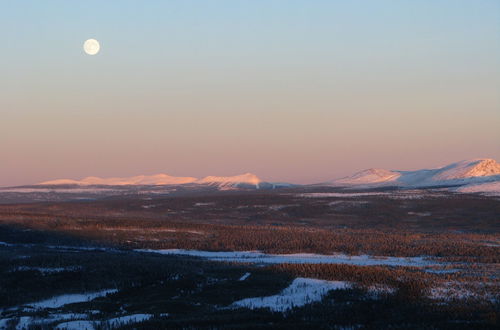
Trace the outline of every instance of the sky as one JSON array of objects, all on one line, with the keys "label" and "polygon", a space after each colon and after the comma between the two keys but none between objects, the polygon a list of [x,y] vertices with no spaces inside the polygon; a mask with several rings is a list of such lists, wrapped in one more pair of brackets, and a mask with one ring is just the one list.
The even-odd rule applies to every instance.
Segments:
[{"label": "sky", "polygon": [[[0,186],[24,185],[59,178],[105,177],[163,173],[179,176],[233,175],[252,171],[264,180],[300,183],[314,183],[341,177],[370,167],[405,170],[435,167],[463,159],[483,157],[500,160],[500,0],[349,1],[322,0],[118,1],[0,1]],[[83,42],[90,38],[98,39],[101,51],[93,57],[84,53]]]}]

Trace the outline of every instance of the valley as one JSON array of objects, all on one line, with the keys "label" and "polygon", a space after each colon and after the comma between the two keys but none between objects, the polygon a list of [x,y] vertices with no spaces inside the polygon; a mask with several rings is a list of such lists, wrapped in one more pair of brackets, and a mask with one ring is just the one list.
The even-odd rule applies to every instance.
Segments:
[{"label": "valley", "polygon": [[[478,194],[466,194],[437,189],[338,188],[329,186],[291,187],[279,189],[196,189],[164,194],[150,193],[161,187],[121,187],[125,195],[99,195],[92,199],[15,203],[0,205],[0,288],[3,298],[0,324],[10,329],[30,326],[97,329],[102,327],[121,328],[184,328],[237,327],[241,325],[258,328],[321,328],[332,322],[340,326],[384,328],[388,326],[421,328],[436,324],[444,328],[494,328],[497,321],[500,290],[500,239],[499,230],[500,198]],[[382,312],[386,316],[372,317],[368,314]]]}]

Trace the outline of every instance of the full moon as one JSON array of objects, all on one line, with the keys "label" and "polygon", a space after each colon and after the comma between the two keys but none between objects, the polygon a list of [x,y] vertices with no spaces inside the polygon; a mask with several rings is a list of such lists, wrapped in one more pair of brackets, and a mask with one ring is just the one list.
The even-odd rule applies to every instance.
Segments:
[{"label": "full moon", "polygon": [[100,46],[98,41],[94,39],[89,39],[84,42],[83,48],[86,54],[87,53],[89,55],[94,55],[98,53],[100,49]]}]

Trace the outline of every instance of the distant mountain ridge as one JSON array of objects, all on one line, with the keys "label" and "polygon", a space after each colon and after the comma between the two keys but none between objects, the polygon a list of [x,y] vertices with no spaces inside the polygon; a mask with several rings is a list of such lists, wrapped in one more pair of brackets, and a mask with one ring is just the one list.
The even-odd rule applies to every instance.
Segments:
[{"label": "distant mountain ridge", "polygon": [[[347,187],[372,188],[393,186],[403,188],[455,187],[450,190],[463,192],[500,191],[500,164],[493,159],[483,158],[472,159],[460,161],[443,167],[410,171],[379,169],[374,168],[361,171],[349,176],[324,183],[318,185],[324,185],[338,187]],[[245,173],[240,175],[230,176],[207,176],[201,179],[193,177],[178,177],[165,174],[143,175],[128,177],[114,177],[110,178],[88,177],[80,180],[62,179],[46,181],[37,185],[65,185],[96,186],[100,185],[113,186],[136,186],[187,185],[215,187],[222,190],[241,188],[260,189],[268,189],[297,186],[293,184],[265,182],[253,173]]]},{"label": "distant mountain ridge", "polygon": [[118,186],[121,185],[157,185],[180,184],[192,183],[198,179],[191,177],[176,177],[164,174],[158,174],[149,176],[144,175],[129,177],[122,177],[103,178],[91,176],[81,180],[65,179],[60,179],[43,182],[38,184],[41,185],[114,185]]},{"label": "distant mountain ridge", "polygon": [[65,179],[60,179],[42,182],[37,185],[83,185],[81,186],[98,185],[123,186],[128,185],[170,185],[193,184],[216,186],[220,188],[243,187],[247,187],[260,188],[261,185],[273,185],[262,180],[254,174],[249,173],[233,176],[209,176],[199,179],[192,177],[177,177],[164,174],[157,174],[148,176],[144,175],[129,177],[115,177],[109,178],[91,177],[87,177],[81,180]]},{"label": "distant mountain ridge", "polygon": [[215,176],[208,176],[202,179],[194,181],[199,184],[204,184],[215,185],[221,187],[228,187],[246,185],[255,186],[257,189],[263,181],[253,173],[245,173],[245,174],[227,177]]},{"label": "distant mountain ridge", "polygon": [[341,186],[390,186],[413,187],[459,185],[496,181],[500,181],[500,164],[492,159],[481,158],[477,159],[465,160],[435,169],[427,169],[412,171],[402,171],[379,169],[370,169],[359,172],[347,177],[331,181],[330,184]]}]

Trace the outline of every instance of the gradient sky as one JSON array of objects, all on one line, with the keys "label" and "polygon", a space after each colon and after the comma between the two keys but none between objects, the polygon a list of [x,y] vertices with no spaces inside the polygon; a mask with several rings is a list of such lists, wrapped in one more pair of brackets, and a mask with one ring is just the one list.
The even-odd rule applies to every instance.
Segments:
[{"label": "gradient sky", "polygon": [[[182,176],[231,175],[252,171],[265,180],[303,183],[329,180],[369,167],[407,170],[437,166],[467,158],[484,157],[500,159],[500,0],[352,1],[235,0],[217,1],[33,1],[0,1],[0,186],[28,184],[56,178],[80,178],[91,175],[106,177],[161,173]],[[83,41],[93,37],[101,42],[101,53],[89,57],[82,50]]]}]

